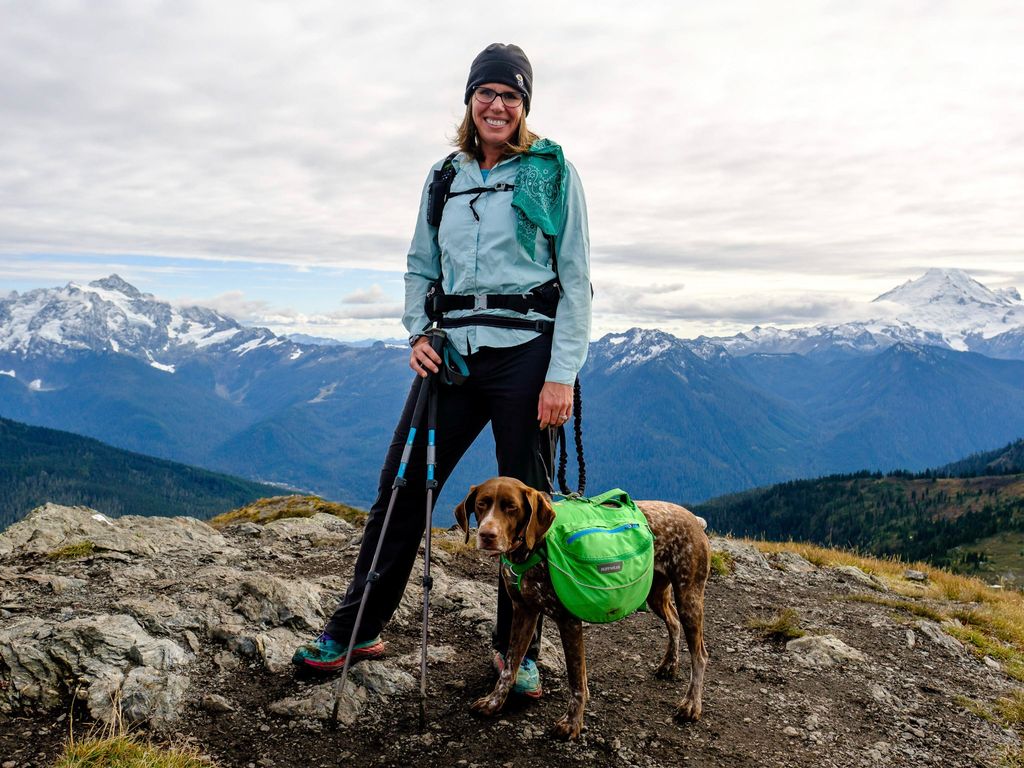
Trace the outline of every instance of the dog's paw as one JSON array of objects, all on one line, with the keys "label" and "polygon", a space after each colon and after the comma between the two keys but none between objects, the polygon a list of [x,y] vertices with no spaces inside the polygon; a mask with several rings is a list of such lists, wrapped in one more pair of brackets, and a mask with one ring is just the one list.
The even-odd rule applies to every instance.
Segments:
[{"label": "dog's paw", "polygon": [[582,718],[574,718],[567,714],[554,723],[552,727],[552,736],[565,740],[574,740],[578,738],[583,729],[583,725]]},{"label": "dog's paw", "polygon": [[655,670],[654,675],[656,678],[666,680],[676,680],[678,677],[678,664],[668,665],[662,664]]},{"label": "dog's paw", "polygon": [[702,703],[698,700],[687,698],[680,703],[674,714],[675,719],[682,722],[687,722],[696,721],[700,719],[702,712]]},{"label": "dog's paw", "polygon": [[497,714],[501,708],[501,703],[494,694],[477,699],[471,706],[471,710],[476,713],[484,716],[491,717]]}]

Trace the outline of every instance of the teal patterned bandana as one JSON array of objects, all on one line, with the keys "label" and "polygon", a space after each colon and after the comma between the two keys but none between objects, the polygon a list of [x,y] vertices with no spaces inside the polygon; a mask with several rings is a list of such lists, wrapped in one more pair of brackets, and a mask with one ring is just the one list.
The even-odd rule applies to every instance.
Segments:
[{"label": "teal patterned bandana", "polygon": [[561,146],[547,139],[538,139],[527,152],[520,155],[521,161],[516,177],[512,205],[518,213],[517,241],[533,257],[536,243],[536,232],[539,227],[545,235],[555,236],[561,229],[566,193],[564,181],[566,166]]}]

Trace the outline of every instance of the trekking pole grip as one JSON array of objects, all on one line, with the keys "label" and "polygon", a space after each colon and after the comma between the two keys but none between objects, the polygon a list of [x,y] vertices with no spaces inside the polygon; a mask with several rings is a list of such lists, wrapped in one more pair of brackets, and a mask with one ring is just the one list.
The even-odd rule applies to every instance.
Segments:
[{"label": "trekking pole grip", "polygon": [[426,332],[430,345],[434,352],[441,356],[443,348],[447,340],[447,334],[443,329],[432,327]]}]

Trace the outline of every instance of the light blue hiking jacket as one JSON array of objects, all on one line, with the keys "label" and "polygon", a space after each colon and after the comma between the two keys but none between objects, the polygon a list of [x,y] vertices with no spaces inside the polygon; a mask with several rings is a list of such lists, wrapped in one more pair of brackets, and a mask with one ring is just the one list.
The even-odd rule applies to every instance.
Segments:
[{"label": "light blue hiking jacket", "polygon": [[[533,252],[528,254],[516,239],[516,211],[511,207],[512,191],[490,192],[453,197],[446,204],[440,227],[434,228],[427,223],[427,191],[435,170],[442,168],[443,160],[433,166],[424,186],[414,235],[409,253],[405,278],[405,310],[403,322],[413,340],[430,324],[424,310],[424,299],[431,283],[443,274],[444,293],[473,295],[524,293],[554,278],[548,242],[538,228]],[[584,192],[575,169],[567,162],[567,199],[562,231],[555,238],[558,274],[563,290],[556,313],[551,359],[545,380],[572,385],[587,356],[591,326],[591,293],[589,267],[589,236]],[[446,330],[459,353],[469,354],[483,347],[511,347],[537,338],[537,332],[517,329],[471,326]],[[458,171],[452,182],[451,192],[514,183],[520,160],[517,156],[502,161],[491,169],[485,184],[477,161],[460,152],[452,161]],[[491,309],[482,313],[523,318],[515,311]],[[452,318],[475,313],[467,310],[448,313]],[[545,319],[541,314],[530,312],[528,319]],[[477,221],[469,207],[475,197],[473,205],[479,217]]]}]

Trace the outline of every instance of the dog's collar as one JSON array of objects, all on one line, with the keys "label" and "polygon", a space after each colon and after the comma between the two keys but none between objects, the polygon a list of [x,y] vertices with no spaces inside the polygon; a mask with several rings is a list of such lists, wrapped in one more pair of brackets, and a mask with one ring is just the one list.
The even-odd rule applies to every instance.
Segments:
[{"label": "dog's collar", "polygon": [[[507,552],[508,555],[513,555],[526,545],[525,532],[526,525],[525,524],[517,531],[517,535],[512,540],[511,545]],[[529,557],[530,553],[527,548],[526,556]]]},{"label": "dog's collar", "polygon": [[515,578],[514,585],[517,590],[522,592],[521,582],[524,574],[544,560],[544,553],[542,547],[538,547],[528,555],[528,557],[523,562],[517,563],[510,560],[503,554],[501,556],[501,562]]}]

